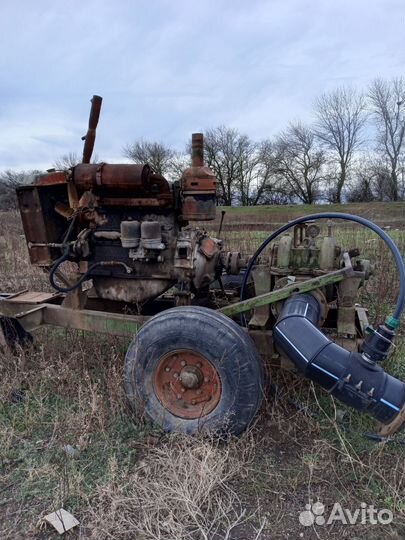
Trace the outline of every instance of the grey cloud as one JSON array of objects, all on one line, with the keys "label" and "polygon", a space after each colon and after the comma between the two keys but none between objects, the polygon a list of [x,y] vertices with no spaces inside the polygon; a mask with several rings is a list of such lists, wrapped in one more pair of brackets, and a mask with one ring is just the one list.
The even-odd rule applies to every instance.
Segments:
[{"label": "grey cloud", "polygon": [[3,2],[0,11],[0,168],[45,168],[64,152],[81,150],[80,136],[85,132],[90,98],[94,92],[104,96],[104,101],[96,146],[98,155],[105,160],[120,160],[123,145],[138,137],[162,140],[181,149],[192,131],[220,124],[232,125],[256,138],[271,136],[293,119],[310,120],[313,101],[318,94],[342,84],[364,87],[375,76],[391,77],[402,73],[405,56],[402,27],[405,6],[400,0],[368,1],[291,0],[219,1],[211,0],[198,4],[181,0],[119,1],[55,2],[47,0]]}]

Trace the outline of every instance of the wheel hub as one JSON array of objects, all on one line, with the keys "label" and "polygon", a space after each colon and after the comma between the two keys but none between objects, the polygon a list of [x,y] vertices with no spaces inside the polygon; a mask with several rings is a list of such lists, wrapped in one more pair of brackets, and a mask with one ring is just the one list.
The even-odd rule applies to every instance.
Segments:
[{"label": "wheel hub", "polygon": [[204,380],[204,377],[199,367],[192,365],[187,365],[181,370],[179,379],[182,385],[186,389],[195,389],[200,388]]},{"label": "wheel hub", "polygon": [[155,393],[162,405],[173,414],[181,418],[194,419],[208,415],[217,405],[221,396],[221,382],[217,371],[211,362],[203,356],[193,351],[185,350],[175,350],[165,355],[159,362],[155,370],[153,378],[153,385]]}]

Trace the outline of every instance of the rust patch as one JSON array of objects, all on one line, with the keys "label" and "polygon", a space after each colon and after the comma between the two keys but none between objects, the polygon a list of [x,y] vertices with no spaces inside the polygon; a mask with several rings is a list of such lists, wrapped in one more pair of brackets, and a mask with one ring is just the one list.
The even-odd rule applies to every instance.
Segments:
[{"label": "rust patch", "polygon": [[216,190],[216,179],[211,170],[206,167],[200,167],[196,168],[188,169],[189,172],[183,176],[183,189],[185,193],[190,192],[207,192],[211,194],[215,194]]},{"label": "rust patch", "polygon": [[37,185],[47,185],[62,184],[66,183],[66,176],[65,172],[60,171],[56,171],[50,173],[39,175],[35,183]]},{"label": "rust patch", "polygon": [[210,259],[219,251],[217,243],[211,238],[207,237],[202,240],[200,247],[200,251],[209,259]]},{"label": "rust patch", "polygon": [[161,359],[153,375],[153,385],[155,393],[162,405],[175,416],[187,419],[197,419],[205,416],[215,409],[221,397],[221,382],[217,371],[210,361],[198,353],[188,350],[174,350]]},{"label": "rust patch", "polygon": [[182,208],[182,218],[187,221],[206,221],[215,219],[216,211],[215,196],[195,193],[195,196],[185,195],[184,198]]}]

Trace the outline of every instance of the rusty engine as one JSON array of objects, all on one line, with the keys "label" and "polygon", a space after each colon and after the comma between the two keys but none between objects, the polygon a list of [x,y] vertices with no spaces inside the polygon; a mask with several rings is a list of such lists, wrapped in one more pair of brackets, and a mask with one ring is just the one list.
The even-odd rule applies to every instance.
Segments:
[{"label": "rusty engine", "polygon": [[[208,236],[204,229],[190,226],[189,222],[203,222],[215,219],[216,199],[216,178],[211,170],[203,164],[203,134],[192,135],[192,166],[184,171],[180,181],[171,183],[147,164],[124,164],[90,163],[102,98],[93,95],[88,132],[86,136],[82,162],[66,171],[51,170],[38,176],[35,184],[18,188],[18,200],[32,264],[50,269],[50,283],[60,292],[68,292],[80,287],[83,282],[91,278],[98,298],[129,303],[143,302],[157,297],[175,285],[178,303],[192,292],[205,290],[223,272],[224,266],[238,274],[237,255],[223,255],[221,241]],[[74,284],[61,277],[60,266],[65,261],[78,262],[79,272]]]},{"label": "rusty engine", "polygon": [[[17,194],[31,262],[49,272],[49,281],[59,294],[45,293],[46,301],[27,303],[23,313],[24,293],[0,301],[3,317],[22,335],[46,323],[125,336],[135,334],[126,356],[123,387],[133,409],[140,403],[150,417],[167,431],[199,432],[203,418],[205,428],[222,431],[229,428],[236,435],[248,426],[259,408],[265,383],[263,365],[298,370],[343,402],[378,419],[388,435],[399,430],[405,417],[405,383],[385,372],[378,364],[387,358],[405,306],[405,267],[401,253],[391,238],[375,224],[359,216],[337,212],[325,212],[297,218],[272,231],[243,266],[239,252],[224,253],[221,240],[209,236],[201,224],[216,218],[216,177],[203,161],[203,134],[192,135],[192,165],[183,172],[179,181],[170,182],[147,164],[124,164],[90,163],[102,99],[94,95],[81,163],[64,171],[51,170],[39,176],[33,185],[19,187]],[[357,223],[376,233],[391,251],[397,267],[400,285],[394,313],[375,329],[368,325],[366,310],[358,305],[358,291],[374,270],[372,264],[354,248],[347,251],[338,246],[332,232],[333,219]],[[77,271],[65,274],[65,263],[76,263]],[[326,236],[316,223],[328,219]],[[270,258],[261,254],[271,243]],[[81,285],[90,279],[94,285],[85,289]]]}]

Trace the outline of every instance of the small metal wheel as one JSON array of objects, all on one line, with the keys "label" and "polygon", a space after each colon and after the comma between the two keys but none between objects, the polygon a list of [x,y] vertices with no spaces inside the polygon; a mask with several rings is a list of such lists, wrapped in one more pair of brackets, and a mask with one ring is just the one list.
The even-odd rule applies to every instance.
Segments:
[{"label": "small metal wheel", "polygon": [[133,409],[145,411],[152,420],[166,431],[176,431],[191,434],[201,431],[211,431],[219,433],[239,434],[250,424],[260,405],[263,394],[263,369],[261,360],[253,342],[245,331],[229,318],[211,309],[186,305],[165,311],[150,319],[142,328],[131,344],[126,355],[124,374],[124,389]]}]

